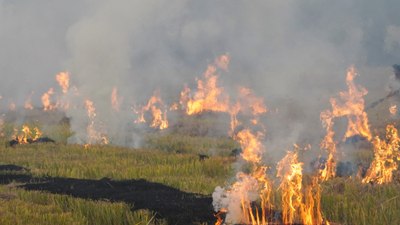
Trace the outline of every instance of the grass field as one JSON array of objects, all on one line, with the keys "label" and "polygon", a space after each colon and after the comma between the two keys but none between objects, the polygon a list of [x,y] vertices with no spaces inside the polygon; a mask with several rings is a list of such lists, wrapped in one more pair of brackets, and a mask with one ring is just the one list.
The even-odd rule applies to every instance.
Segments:
[{"label": "grass field", "polygon": [[[194,224],[213,224],[214,219],[211,204],[211,195],[216,186],[223,186],[231,182],[235,172],[234,167],[235,158],[229,155],[232,149],[239,146],[229,138],[175,134],[159,135],[155,132],[145,137],[144,149],[135,149],[111,146],[91,146],[87,148],[80,145],[65,145],[66,139],[70,134],[66,127],[53,128],[57,144],[42,144],[20,145],[13,147],[5,147],[6,139],[3,139],[0,149],[0,224],[116,224],[185,224],[178,222],[180,215],[193,213],[199,217],[193,218]],[[400,224],[400,186],[397,176],[395,182],[387,185],[366,185],[353,178],[337,178],[322,184],[322,209],[324,217],[333,222],[345,225]],[[129,189],[145,183],[146,188],[154,189],[154,196],[144,196],[149,202],[140,202],[141,198],[132,193],[143,193],[138,190]],[[355,157],[364,162],[370,161],[372,155],[370,151],[355,152]],[[210,157],[200,161],[198,154],[205,154]],[[11,133],[11,128],[7,128],[6,132]]]}]

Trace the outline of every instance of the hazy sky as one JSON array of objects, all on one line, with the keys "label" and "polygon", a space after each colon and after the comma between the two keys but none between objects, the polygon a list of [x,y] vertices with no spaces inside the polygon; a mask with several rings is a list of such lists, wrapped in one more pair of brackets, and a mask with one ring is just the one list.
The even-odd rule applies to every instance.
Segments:
[{"label": "hazy sky", "polygon": [[[112,88],[116,85],[126,101],[144,101],[158,88],[164,96],[176,96],[185,82],[194,87],[194,78],[200,76],[208,64],[218,55],[228,53],[231,58],[230,71],[221,77],[221,83],[229,89],[239,85],[245,85],[255,90],[256,94],[263,96],[268,103],[283,110],[294,110],[300,113],[300,118],[311,113],[317,122],[320,109],[328,107],[328,98],[345,87],[344,77],[347,67],[354,65],[359,69],[361,76],[358,82],[370,89],[370,93],[382,89],[391,74],[391,64],[400,63],[400,0],[339,0],[335,1],[321,0],[264,0],[244,1],[223,0],[219,1],[157,0],[142,1],[122,0],[108,1],[104,0],[66,1],[42,0],[28,1],[0,0],[0,66],[1,72],[0,95],[11,99],[21,106],[28,95],[34,90],[33,101],[39,105],[41,95],[51,87],[57,87],[54,77],[58,71],[71,71],[72,82],[101,109],[110,106],[108,101]],[[291,105],[279,105],[283,99]]]}]

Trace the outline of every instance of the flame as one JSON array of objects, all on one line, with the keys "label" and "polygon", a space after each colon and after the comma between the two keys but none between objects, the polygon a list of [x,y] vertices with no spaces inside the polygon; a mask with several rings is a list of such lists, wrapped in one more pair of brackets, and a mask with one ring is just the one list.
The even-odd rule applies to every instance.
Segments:
[{"label": "flame", "polygon": [[179,103],[183,109],[186,109],[187,104],[190,99],[190,96],[189,95],[191,90],[185,83],[184,88],[180,93],[180,98]]},{"label": "flame", "polygon": [[374,148],[374,158],[369,168],[365,177],[361,182],[366,183],[374,182],[380,184],[388,183],[392,181],[392,177],[393,173],[398,167],[396,160],[400,160],[400,154],[399,150],[400,146],[400,138],[398,134],[398,130],[392,125],[388,125],[386,128],[386,140],[381,140],[378,135],[373,139],[372,143]]},{"label": "flame", "polygon": [[241,87],[239,89],[239,93],[241,102],[240,104],[242,111],[247,112],[245,111],[250,111],[251,115],[257,116],[263,114],[267,112],[267,108],[264,103],[264,101],[262,98],[255,96],[249,88]]},{"label": "flame", "polygon": [[238,120],[236,116],[240,113],[253,116],[253,118],[249,120],[253,125],[257,125],[259,120],[259,116],[263,114],[267,113],[268,110],[264,103],[264,101],[262,98],[255,96],[251,89],[243,87],[239,87],[239,95],[238,99],[236,103],[230,106],[229,113],[231,118],[229,135],[233,135],[237,126],[241,124]]},{"label": "flame", "polygon": [[323,111],[320,116],[323,126],[326,130],[326,135],[321,143],[321,148],[326,149],[328,153],[328,158],[325,167],[321,172],[320,176],[322,180],[327,180],[335,176],[336,162],[335,164],[336,150],[336,144],[334,140],[335,133],[333,129],[334,123],[333,119],[340,117],[346,117],[348,121],[348,126],[343,138],[344,140],[355,135],[359,135],[371,141],[372,136],[369,128],[368,117],[365,108],[364,96],[368,93],[364,87],[355,85],[354,83],[354,79],[357,75],[354,67],[350,67],[347,72],[346,82],[348,90],[339,93],[339,99],[335,98],[330,99],[332,110]]},{"label": "flame", "polygon": [[39,128],[35,127],[33,129],[33,133],[32,131],[29,127],[28,125],[23,125],[20,132],[18,129],[14,128],[14,133],[12,138],[18,141],[19,144],[27,144],[32,142],[35,141],[42,136],[42,133]]},{"label": "flame", "polygon": [[41,98],[43,106],[44,111],[52,110],[56,107],[55,106],[51,104],[51,100],[50,99],[52,94],[53,96],[54,92],[53,88],[50,88],[47,92],[43,94]]},{"label": "flame", "polygon": [[288,152],[286,156],[278,163],[277,168],[277,177],[281,177],[281,182],[280,187],[282,191],[282,208],[283,224],[292,224],[295,220],[296,210],[300,208],[302,201],[302,195],[301,191],[302,187],[302,165],[304,164],[297,161],[297,153],[292,152]]},{"label": "flame", "polygon": [[320,188],[318,182],[318,178],[314,177],[311,184],[304,188],[302,183],[303,181],[302,169],[303,163],[299,162],[297,152],[291,152],[289,151],[283,159],[277,164],[277,177],[281,178],[280,188],[282,195],[282,208],[283,224],[292,224],[299,221],[307,225],[322,224],[322,215],[320,209]]},{"label": "flame", "polygon": [[[236,173],[236,181],[226,192],[227,197],[230,201],[227,210],[226,208],[228,222],[238,222],[246,224],[263,225],[268,224],[268,217],[273,206],[271,201],[272,183],[267,176],[267,171],[268,167],[261,164],[262,152],[264,148],[260,139],[264,136],[261,132],[254,133],[248,129],[246,129],[236,133],[238,134],[234,137],[238,142],[243,150],[242,157],[245,161],[251,164],[252,170],[249,174],[241,172]],[[229,214],[230,210],[237,212],[240,209],[240,215],[235,215]],[[256,201],[260,199],[259,206],[254,206],[252,203]],[[230,218],[233,216],[238,218]]]},{"label": "flame", "polygon": [[220,209],[216,214],[213,215],[217,218],[217,220],[215,224],[216,225],[222,225],[224,221],[223,220],[221,216],[223,216],[221,215],[227,212],[227,210],[223,208],[224,209]]},{"label": "flame", "polygon": [[85,148],[86,148],[91,144],[99,143],[102,144],[108,144],[109,142],[106,136],[102,133],[97,130],[95,122],[96,116],[96,110],[93,102],[87,99],[85,101],[85,107],[87,111],[87,115],[89,119],[89,123],[87,127],[87,142]]},{"label": "flame", "polygon": [[168,128],[167,110],[163,108],[165,108],[165,106],[158,93],[156,92],[149,100],[147,104],[140,109],[135,112],[138,114],[138,118],[135,121],[135,123],[142,123],[146,122],[145,115],[146,112],[151,112],[152,117],[153,119],[151,123],[150,122],[150,127],[157,128],[162,130]]},{"label": "flame", "polygon": [[118,96],[118,89],[115,87],[113,87],[111,95],[111,100],[112,108],[116,111],[118,112],[120,109],[120,100]]},{"label": "flame", "polygon": [[[208,66],[208,67],[204,74],[204,80],[197,79],[197,91],[192,98],[188,98],[186,106],[186,114],[191,115],[198,114],[204,111],[227,112],[229,109],[229,97],[223,93],[223,88],[218,87],[217,83],[218,79],[217,68],[223,69],[227,69],[229,62],[229,56],[223,55],[215,60],[214,64]],[[180,94],[187,97],[188,89],[184,89],[183,93]],[[185,100],[181,98],[182,102]]]},{"label": "flame", "polygon": [[260,163],[262,155],[263,150],[264,150],[262,145],[260,141],[260,138],[264,135],[261,133],[254,134],[248,129],[247,129],[240,131],[235,137],[235,139],[239,142],[243,149],[242,156],[246,161],[254,163]]},{"label": "flame", "polygon": [[62,91],[64,94],[68,92],[69,86],[69,73],[67,72],[60,72],[60,73],[56,75],[56,79],[59,85],[62,89]]},{"label": "flame", "polygon": [[389,109],[390,114],[393,116],[395,116],[397,113],[397,105],[391,105]]}]

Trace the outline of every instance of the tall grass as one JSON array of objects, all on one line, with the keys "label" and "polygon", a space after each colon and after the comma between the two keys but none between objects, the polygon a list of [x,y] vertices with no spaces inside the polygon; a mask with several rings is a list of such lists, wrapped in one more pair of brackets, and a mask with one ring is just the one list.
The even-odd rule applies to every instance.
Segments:
[{"label": "tall grass", "polygon": [[64,145],[42,144],[40,145],[21,145],[14,148],[4,148],[0,149],[0,164],[11,164],[23,166],[29,168],[31,172],[34,176],[40,176],[63,177],[83,179],[99,179],[105,177],[117,180],[137,179],[140,178],[155,182],[160,182],[184,191],[206,194],[210,194],[216,186],[223,184],[225,180],[229,177],[230,173],[232,159],[227,157],[212,157],[201,162],[196,154],[169,154],[163,151],[155,150],[137,150],[107,146],[93,146],[86,149],[78,145]]},{"label": "tall grass", "polygon": [[325,216],[331,221],[339,222],[345,225],[355,224],[356,225],[369,225],[392,224],[400,224],[400,185],[396,184],[378,185],[362,184],[358,181],[341,179],[337,178],[324,184],[324,190],[322,196],[322,206]]}]

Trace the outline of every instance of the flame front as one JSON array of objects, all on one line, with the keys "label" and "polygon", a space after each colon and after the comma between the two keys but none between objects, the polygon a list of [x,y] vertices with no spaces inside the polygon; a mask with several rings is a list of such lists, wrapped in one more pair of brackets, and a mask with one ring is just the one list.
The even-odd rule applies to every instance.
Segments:
[{"label": "flame front", "polygon": [[164,129],[168,128],[167,110],[164,108],[166,108],[163,102],[156,92],[149,100],[147,104],[135,112],[138,114],[138,118],[135,121],[135,123],[144,123],[146,122],[145,115],[146,112],[150,112],[152,116],[152,120],[150,124],[150,127],[157,128],[161,130]]},{"label": "flame front", "polygon": [[368,117],[365,108],[364,96],[369,92],[363,87],[355,85],[354,79],[357,75],[354,67],[352,67],[347,70],[346,82],[348,90],[339,93],[339,99],[333,98],[330,99],[332,110],[323,111],[320,116],[323,125],[326,130],[326,135],[321,143],[321,148],[327,150],[328,154],[328,158],[324,169],[322,170],[320,175],[322,180],[327,180],[335,176],[336,164],[336,144],[334,138],[335,134],[333,128],[335,118],[346,117],[348,122],[348,126],[343,138],[345,140],[355,135],[359,135],[371,141],[372,136],[369,127]]},{"label": "flame front", "polygon": [[386,140],[381,140],[378,135],[372,141],[374,149],[374,158],[368,170],[366,175],[362,181],[363,183],[367,183],[374,182],[380,184],[388,183],[392,181],[393,171],[397,170],[398,166],[396,160],[400,160],[400,154],[399,150],[400,146],[400,139],[398,135],[398,130],[392,125],[388,125],[386,129]]},{"label": "flame front", "polygon": [[256,164],[260,163],[262,155],[263,149],[263,147],[260,141],[260,137],[264,136],[263,135],[262,133],[253,134],[249,129],[247,129],[240,131],[235,137],[235,138],[239,143],[242,147],[243,151],[242,156],[245,160],[254,164]]},{"label": "flame front", "polygon": [[33,131],[30,129],[28,125],[23,125],[20,132],[18,129],[14,128],[14,133],[12,137],[12,138],[18,142],[18,144],[27,144],[37,140],[42,136],[42,133],[39,128],[35,127],[34,126]]},{"label": "flame front", "polygon": [[188,115],[198,114],[204,111],[225,112],[229,111],[229,100],[228,96],[223,93],[223,88],[218,87],[217,83],[218,79],[217,68],[226,70],[229,63],[229,58],[227,55],[223,55],[216,59],[215,64],[209,65],[204,75],[204,80],[197,80],[197,91],[192,98],[187,97],[188,89],[184,90],[184,91],[181,95],[181,102],[187,102],[186,111]]},{"label": "flame front", "polygon": [[311,184],[304,188],[302,183],[303,183],[302,167],[303,163],[299,162],[297,152],[291,152],[289,151],[283,159],[277,164],[277,177],[281,178],[280,188],[282,195],[282,219],[284,224],[292,224],[301,221],[301,223],[306,225],[321,224],[323,223],[320,206],[320,190],[318,181],[318,177],[313,177]]}]

